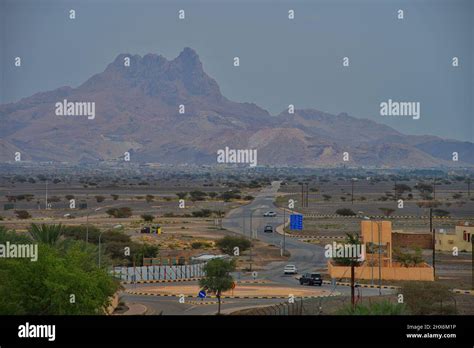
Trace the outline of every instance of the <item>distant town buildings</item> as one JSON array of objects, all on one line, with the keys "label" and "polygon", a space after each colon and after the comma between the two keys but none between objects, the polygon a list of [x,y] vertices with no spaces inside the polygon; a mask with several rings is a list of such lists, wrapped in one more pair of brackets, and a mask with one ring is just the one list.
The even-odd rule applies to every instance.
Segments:
[{"label": "distant town buildings", "polygon": [[459,224],[455,226],[454,233],[448,233],[442,229],[435,232],[435,246],[436,250],[443,251],[451,251],[452,253],[454,247],[457,247],[457,251],[462,252],[472,252],[472,238],[474,238],[474,226],[468,222],[464,222]]}]

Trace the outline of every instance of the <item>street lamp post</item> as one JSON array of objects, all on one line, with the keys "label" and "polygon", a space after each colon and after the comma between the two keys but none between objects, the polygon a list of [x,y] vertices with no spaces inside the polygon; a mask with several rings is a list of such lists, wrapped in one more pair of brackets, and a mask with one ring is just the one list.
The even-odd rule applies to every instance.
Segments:
[{"label": "street lamp post", "polygon": [[48,208],[48,181],[46,181],[45,197],[45,210],[49,209]]},{"label": "street lamp post", "polygon": [[374,266],[373,253],[374,237],[373,228],[373,224],[371,220],[371,236],[372,248],[371,253],[372,257],[371,264],[371,285],[374,285]]},{"label": "street lamp post", "polygon": [[309,183],[306,183],[306,207],[309,207]]},{"label": "street lamp post", "polygon": [[88,223],[89,217],[89,210],[87,211],[86,222],[86,243],[88,243],[89,227],[89,221]]},{"label": "street lamp post", "polygon": [[283,242],[281,252],[281,256],[283,256],[285,252],[286,246],[286,235],[285,231],[286,219],[286,210],[287,209],[283,208]]},{"label": "street lamp post", "polygon": [[351,181],[351,204],[353,204],[354,200],[354,184],[357,179],[358,178],[352,178]]},{"label": "street lamp post", "polygon": [[249,261],[250,263],[249,267],[250,269],[250,273],[252,270],[252,247],[253,229],[253,210],[251,210],[250,213],[250,226],[249,230],[250,248],[249,255],[250,259]]},{"label": "street lamp post", "polygon": [[371,217],[365,216],[364,215],[364,219],[370,221],[371,231],[371,248],[370,252],[371,258],[370,262],[371,270],[371,285],[374,285],[374,256],[373,258],[374,252],[374,247],[375,243],[374,242],[374,238],[373,223],[370,218]]},{"label": "street lamp post", "polygon": [[103,232],[104,231],[100,232],[99,237],[99,245],[98,243],[99,249],[99,257],[98,264],[100,269],[101,265],[101,237]]},{"label": "street lamp post", "polygon": [[[86,218],[86,243],[88,242],[89,230],[89,216],[90,212],[88,208]],[[102,209],[99,207],[100,208],[97,208],[93,211],[98,211]]]}]

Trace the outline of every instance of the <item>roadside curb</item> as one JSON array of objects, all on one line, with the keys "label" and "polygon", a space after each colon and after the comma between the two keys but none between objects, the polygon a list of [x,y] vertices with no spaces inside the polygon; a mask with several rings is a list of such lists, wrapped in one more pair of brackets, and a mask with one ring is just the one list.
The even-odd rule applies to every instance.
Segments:
[{"label": "roadside curb", "polygon": [[128,282],[130,281],[124,282],[120,282],[123,284],[135,284],[154,283],[171,283],[178,282],[197,281],[201,279],[202,278],[188,278],[186,279],[180,279],[160,280],[145,280],[133,282]]},{"label": "roadside curb", "polygon": [[[214,305],[218,303],[217,301],[188,301],[187,304],[200,305]],[[221,301],[221,304],[226,303],[223,301]]]},{"label": "roadside curb", "polygon": [[[164,280],[148,280],[133,282],[120,282],[123,284],[136,284],[155,283],[173,283],[180,282],[197,281],[203,278],[187,278],[189,279],[184,279]],[[237,284],[267,284],[268,282],[263,281],[243,280],[241,281],[236,281]]]},{"label": "roadside curb", "polygon": [[[449,291],[454,293],[470,295],[474,295],[474,290],[453,289]],[[357,287],[368,288],[379,288],[379,286],[378,285],[358,284],[357,283]],[[401,289],[401,287],[395,286],[390,286],[382,285],[382,289],[391,289],[396,290]],[[351,284],[349,283],[340,282],[336,282],[336,285],[345,286],[351,286]],[[323,281],[323,284],[331,285],[333,283],[330,281]]]},{"label": "roadside curb", "polygon": [[343,236],[317,236],[299,235],[289,235],[290,238],[309,239],[344,239],[347,237]]},{"label": "roadside curb", "polygon": [[[356,287],[367,288],[379,288],[379,286],[377,285],[361,284],[357,284]],[[396,290],[401,288],[397,286],[392,286],[382,285],[381,288],[384,289],[392,289]],[[336,282],[336,285],[345,286],[351,286],[351,284],[350,283],[340,282]],[[330,281],[323,281],[323,284],[325,284],[329,285],[334,284]]]},{"label": "roadside curb", "polygon": [[[193,295],[182,295],[184,296],[173,294],[168,294],[152,293],[133,291],[127,291],[127,293],[135,295],[151,296],[164,297],[178,297],[193,298],[197,297]],[[221,299],[287,299],[289,296],[221,296]],[[339,296],[340,294],[336,292],[336,293],[326,295],[308,296],[295,296],[295,298],[305,298],[303,299],[315,298],[328,297]],[[207,298],[218,298],[213,295],[211,296],[207,296]]]},{"label": "roadside curb", "polygon": [[[407,215],[394,215],[390,216],[380,215],[367,216],[372,219],[411,219],[415,218],[424,219],[429,219],[429,216]],[[359,215],[351,215],[351,216],[332,214],[304,214],[303,212],[304,217],[311,218],[339,218],[348,219],[352,218],[359,219],[362,217]],[[433,219],[457,219],[456,217],[444,216],[433,216]],[[473,219],[471,218],[463,218],[463,220],[468,219]]]},{"label": "roadside curb", "polygon": [[474,295],[474,290],[468,290],[456,289],[452,289],[454,290],[450,290],[454,293],[470,295]]},{"label": "roadside curb", "polygon": [[145,305],[138,303],[125,303],[128,305],[129,309],[124,313],[119,315],[129,316],[138,315],[144,315],[147,313],[148,309]]}]

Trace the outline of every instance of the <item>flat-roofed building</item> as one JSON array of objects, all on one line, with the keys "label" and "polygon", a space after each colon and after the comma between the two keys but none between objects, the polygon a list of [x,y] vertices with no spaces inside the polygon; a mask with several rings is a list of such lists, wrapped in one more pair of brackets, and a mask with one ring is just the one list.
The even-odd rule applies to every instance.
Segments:
[{"label": "flat-roofed building", "polygon": [[453,233],[440,229],[435,232],[435,246],[436,250],[443,251],[452,251],[455,246],[459,252],[472,252],[472,239],[474,236],[474,225],[468,222],[464,222],[456,225]]}]

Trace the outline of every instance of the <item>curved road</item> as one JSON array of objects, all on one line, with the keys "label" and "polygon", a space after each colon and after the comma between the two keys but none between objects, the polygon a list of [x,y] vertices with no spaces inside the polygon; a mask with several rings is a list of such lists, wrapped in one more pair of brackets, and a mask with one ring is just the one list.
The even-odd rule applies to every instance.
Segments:
[{"label": "curved road", "polygon": [[[223,228],[250,237],[251,225],[255,238],[267,243],[280,246],[283,241],[283,236],[277,232],[269,233],[263,233],[265,225],[271,225],[275,231],[276,227],[283,224],[284,211],[275,207],[274,201],[281,182],[273,182],[271,186],[262,189],[250,204],[231,210],[223,221]],[[306,272],[321,271],[325,270],[327,266],[327,260],[324,255],[324,248],[321,246],[303,242],[293,238],[285,237],[285,248],[291,255],[288,261],[273,262],[265,266],[263,270],[258,270],[258,278],[264,278],[280,284],[294,285],[299,286],[298,280],[292,275],[283,275],[283,269],[286,264],[295,264],[299,274]],[[206,305],[202,306],[189,304],[179,304],[176,297],[143,296],[124,293],[124,297],[126,301],[144,304],[149,310],[147,314],[159,314],[206,315],[215,314],[216,305]],[[224,301],[222,308],[224,312],[230,312],[234,310],[251,307],[281,303],[282,299],[230,299]],[[333,287],[332,285],[323,284],[322,289],[336,291],[344,296],[350,295],[350,287],[344,286]],[[358,288],[358,294],[365,296],[374,296],[379,293],[379,289],[363,288]],[[262,217],[266,211],[273,211],[277,213],[277,217]],[[146,288],[148,284],[125,286],[137,289]],[[393,290],[382,289],[382,293],[387,294]]]},{"label": "curved road", "polygon": [[[325,269],[327,264],[327,260],[324,256],[324,248],[317,245],[302,242],[296,239],[283,236],[275,231],[276,227],[283,224],[284,214],[283,210],[278,208],[273,204],[277,193],[280,187],[280,182],[274,181],[272,185],[263,189],[250,204],[232,210],[223,220],[223,227],[231,231],[250,237],[250,231],[252,226],[253,233],[253,237],[267,243],[281,247],[285,238],[285,250],[289,251],[291,255],[288,261],[275,262],[268,264],[263,273],[265,278],[282,283],[296,284],[297,282],[293,276],[287,276],[283,275],[283,269],[286,264],[295,264],[300,274],[309,271],[309,272],[318,270]],[[277,213],[277,217],[262,217],[266,211],[273,211]],[[274,233],[263,233],[265,225],[272,225]],[[289,221],[288,211],[285,212],[285,220]]]}]

